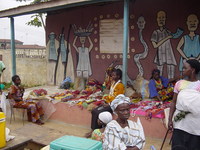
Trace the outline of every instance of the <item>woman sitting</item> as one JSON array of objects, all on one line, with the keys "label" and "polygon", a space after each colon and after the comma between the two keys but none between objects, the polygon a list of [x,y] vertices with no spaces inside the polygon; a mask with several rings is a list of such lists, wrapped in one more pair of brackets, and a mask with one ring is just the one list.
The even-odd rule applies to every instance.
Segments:
[{"label": "woman sitting", "polygon": [[24,88],[20,85],[21,83],[20,77],[18,75],[14,75],[12,78],[12,80],[14,84],[15,85],[11,85],[8,95],[8,98],[14,101],[12,101],[13,103],[13,107],[18,108],[26,108],[29,113],[30,111],[31,117],[32,122],[33,122],[40,125],[43,124],[45,124],[40,120],[40,116],[44,114],[42,109],[40,105],[39,104],[39,103],[30,102],[26,101],[23,100]]},{"label": "woman sitting", "polygon": [[161,76],[160,75],[160,71],[158,69],[154,69],[152,72],[152,76],[150,81],[149,82],[149,86],[150,98],[153,98],[157,100],[163,101],[167,100],[171,100],[173,96],[173,89],[174,85],[172,84],[168,84],[174,81],[176,80],[174,79],[170,79],[170,80]]},{"label": "woman sitting", "polygon": [[130,116],[130,107],[129,102],[130,104],[130,99],[121,94],[120,94],[111,102],[111,106],[112,110],[116,113],[118,118],[115,120],[113,120],[109,123],[108,123],[104,132],[103,147],[104,150],[139,150],[143,148],[145,143],[145,139],[144,135],[143,128],[139,120],[138,121],[137,123],[130,120],[128,120]]},{"label": "woman sitting", "polygon": [[104,135],[103,133],[107,124],[111,121],[112,121],[112,114],[109,112],[105,111],[105,112],[100,113],[98,119],[98,125],[103,127],[100,129],[95,129],[92,133],[91,139],[101,141],[103,140]]},{"label": "woman sitting", "polygon": [[112,67],[110,67],[106,69],[106,73],[104,82],[103,86],[104,85],[106,90],[109,90],[111,86],[112,82],[112,72],[116,69]]},{"label": "woman sitting", "polygon": [[93,109],[91,113],[92,113],[91,126],[92,131],[88,133],[84,136],[89,137],[90,137],[92,132],[93,132],[93,130],[97,129],[102,127],[103,126],[99,126],[97,122],[99,114],[102,112],[107,111],[111,113],[112,113],[112,110],[110,106],[110,102],[112,102],[112,101],[116,96],[120,94],[124,94],[125,91],[124,86],[121,81],[122,73],[123,72],[119,69],[117,69],[113,71],[112,76],[113,82],[110,89],[110,92],[107,98],[106,99],[104,104],[94,109]]}]

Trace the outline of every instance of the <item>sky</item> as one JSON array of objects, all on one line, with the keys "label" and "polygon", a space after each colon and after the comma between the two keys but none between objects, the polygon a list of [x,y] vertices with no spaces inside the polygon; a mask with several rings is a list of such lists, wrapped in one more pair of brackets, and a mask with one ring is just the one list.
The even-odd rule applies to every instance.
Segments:
[{"label": "sky", "polygon": [[[15,39],[18,40],[22,41],[24,45],[35,44],[42,46],[45,46],[45,32],[43,28],[44,27],[38,27],[25,25],[30,20],[32,15],[22,15],[24,16],[14,17],[15,35]],[[8,18],[0,18],[0,39],[10,39],[10,19]],[[16,2],[16,0],[0,0],[0,10],[3,10],[16,7],[22,5],[26,5],[30,3],[31,1],[32,0],[27,0],[27,2]]]}]

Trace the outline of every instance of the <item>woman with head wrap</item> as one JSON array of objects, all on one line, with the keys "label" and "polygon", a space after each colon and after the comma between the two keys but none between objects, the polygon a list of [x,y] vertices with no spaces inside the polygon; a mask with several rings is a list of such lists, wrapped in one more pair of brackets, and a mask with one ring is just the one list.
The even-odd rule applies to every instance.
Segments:
[{"label": "woman with head wrap", "polygon": [[[183,72],[183,76],[188,78],[177,82],[174,88],[174,95],[173,100],[171,104],[169,118],[169,122],[168,126],[170,130],[174,128],[173,132],[172,143],[172,149],[177,146],[182,146],[186,148],[188,150],[200,150],[200,96],[200,81],[198,80],[197,79],[197,75],[200,71],[200,64],[197,60],[194,59],[188,60],[184,63]],[[172,119],[174,115],[174,120],[172,123]]]},{"label": "woman with head wrap", "polygon": [[150,98],[151,98],[162,101],[169,100],[171,100],[173,96],[173,87],[174,85],[170,83],[176,80],[176,78],[172,79],[170,79],[170,80],[162,76],[160,76],[160,70],[156,69],[155,68],[152,72],[152,74],[151,78],[149,82],[149,88]]},{"label": "woman with head wrap", "polygon": [[145,143],[145,139],[142,125],[141,124],[139,118],[137,122],[137,123],[127,119],[130,117],[130,105],[129,107],[130,100],[129,98],[124,96],[125,95],[119,94],[111,103],[111,107],[113,111],[117,114],[117,119],[113,120],[109,123],[108,123],[104,132],[103,147],[104,150],[139,150],[143,148]]},{"label": "woman with head wrap", "polygon": [[98,122],[99,126],[104,126],[100,129],[95,129],[92,133],[91,139],[92,138],[94,140],[102,141],[103,137],[103,133],[107,124],[112,120],[112,114],[109,112],[105,111],[105,112],[100,113],[98,118]]},{"label": "woman with head wrap", "polygon": [[12,102],[13,107],[18,108],[26,108],[29,113],[30,111],[31,117],[31,121],[39,125],[40,125],[44,124],[41,119],[41,116],[44,115],[43,109],[42,108],[40,104],[41,103],[37,103],[27,100],[25,100],[23,99],[24,89],[21,85],[21,80],[19,76],[18,75],[14,75],[12,78],[12,80],[14,84],[12,85],[11,86],[8,93],[8,98],[13,101]]}]

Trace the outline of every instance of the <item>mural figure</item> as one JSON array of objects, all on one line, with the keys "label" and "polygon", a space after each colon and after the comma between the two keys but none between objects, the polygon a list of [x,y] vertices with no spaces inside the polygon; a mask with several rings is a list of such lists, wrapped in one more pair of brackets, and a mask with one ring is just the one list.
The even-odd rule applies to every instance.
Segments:
[{"label": "mural figure", "polygon": [[56,34],[53,32],[51,32],[48,37],[49,37],[49,40],[46,47],[47,47],[48,60],[49,60],[47,64],[47,83],[51,85],[54,83],[54,69],[56,64],[57,56],[57,50],[59,46],[59,43],[57,39],[56,38]]},{"label": "mural figure", "polygon": [[[65,65],[66,61],[66,57],[68,57],[67,60],[68,67],[66,69],[66,75],[71,78],[72,81],[74,81],[74,70],[70,44],[69,43],[68,51],[66,47],[67,43],[67,41],[63,38],[65,37],[64,34],[60,34],[59,40],[60,38],[60,45],[59,42],[56,38],[56,34],[53,32],[52,31],[49,35],[49,40],[47,44],[47,49],[49,60],[47,64],[47,81],[49,85],[55,84],[54,82],[55,76],[56,74],[56,85],[60,85],[64,78],[64,70],[66,66]],[[58,57],[58,53],[57,51],[59,48],[59,44],[60,46],[60,51],[61,57]],[[57,66],[56,72],[55,74],[56,63],[58,63]],[[68,53],[68,55],[65,54]],[[58,62],[57,60],[58,58]]]},{"label": "mural figure", "polygon": [[177,49],[181,56],[180,60],[179,69],[182,73],[183,63],[183,62],[187,60],[192,59],[200,60],[200,39],[199,35],[194,32],[197,30],[199,22],[198,17],[194,14],[192,14],[187,17],[187,25],[189,32],[189,34],[188,35],[184,35],[181,39],[178,44]]},{"label": "mural figure", "polygon": [[157,67],[160,71],[160,75],[164,74],[163,73],[163,68],[164,64],[167,64],[167,71],[168,77],[169,79],[174,78],[175,66],[177,65],[172,48],[170,40],[173,36],[171,34],[169,30],[167,30],[165,26],[166,22],[166,13],[163,11],[159,11],[157,14],[157,23],[159,28],[157,30],[153,31],[153,33],[151,37],[151,42],[152,40],[153,47],[157,49],[157,53],[155,58],[153,62],[157,64]]},{"label": "mural figure", "polygon": [[143,38],[142,32],[145,26],[145,22],[146,23],[143,16],[140,16],[138,19],[137,23],[139,30],[139,37],[140,41],[142,44],[144,48],[144,52],[139,54],[137,54],[134,56],[134,60],[139,70],[139,75],[142,76],[143,76],[144,72],[143,68],[140,62],[140,59],[143,59],[147,57],[148,51],[148,47],[146,43]]},{"label": "mural figure", "polygon": [[56,47],[56,36],[54,32],[51,32],[49,35],[49,60],[53,60],[56,61],[57,60],[57,56],[56,51],[57,50]]},{"label": "mural figure", "polygon": [[60,37],[60,43],[61,41],[60,46],[61,59],[62,63],[65,63],[66,61],[66,53],[68,53],[68,51],[66,47],[65,41],[64,37],[65,39],[64,34],[61,34]]},{"label": "mural figure", "polygon": [[[78,59],[77,72],[77,76],[82,78],[86,78],[87,79],[90,75],[91,77],[92,72],[91,67],[89,54],[93,47],[93,44],[89,36],[92,32],[93,31],[92,24],[89,23],[89,24],[86,29],[83,29],[80,27],[77,29],[76,25],[73,25],[74,32],[75,36],[73,44],[73,46],[78,53],[79,55]],[[81,45],[79,48],[78,46],[77,48],[76,43],[78,36],[81,44]],[[86,40],[87,39],[88,39],[90,46],[88,47],[85,46]]]}]

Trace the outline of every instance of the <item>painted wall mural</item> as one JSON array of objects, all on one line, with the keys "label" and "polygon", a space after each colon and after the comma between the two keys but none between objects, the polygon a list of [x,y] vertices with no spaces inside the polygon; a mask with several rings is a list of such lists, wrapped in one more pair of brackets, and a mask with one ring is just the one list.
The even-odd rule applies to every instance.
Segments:
[{"label": "painted wall mural", "polygon": [[[90,57],[89,54],[93,47],[93,44],[89,36],[92,34],[93,28],[91,23],[90,22],[86,28],[82,28],[82,27],[77,28],[75,24],[73,26],[74,33],[75,37],[73,42],[73,46],[78,53],[78,64],[76,69],[77,75],[78,77],[87,78],[92,75],[91,65],[90,61]],[[88,39],[90,46],[88,47],[85,46],[86,39]],[[77,46],[77,38],[79,38],[81,46]]]},{"label": "painted wall mural", "polygon": [[70,77],[72,80],[73,82],[74,80],[74,68],[71,51],[71,48],[70,43],[67,47],[67,41],[65,40],[65,36],[62,32],[59,37],[59,42],[56,38],[56,34],[53,32],[51,32],[48,37],[49,37],[49,40],[47,44],[47,53],[48,57],[47,72],[47,83],[51,85],[60,85],[66,76]]},{"label": "painted wall mural", "polygon": [[184,35],[179,42],[177,46],[177,49],[181,56],[180,61],[179,67],[179,71],[181,71],[182,73],[183,63],[185,61],[191,59],[195,59],[200,60],[200,39],[199,34],[196,34],[195,31],[197,30],[199,22],[197,15],[194,14],[190,14],[187,18],[187,22],[186,22],[188,30],[189,30],[189,34]]},{"label": "painted wall mural", "polygon": [[[156,67],[161,71],[161,75],[169,78],[173,78],[179,75],[182,70],[182,61],[185,59],[200,59],[200,43],[199,45],[200,37],[199,38],[200,30],[198,30],[199,21],[198,16],[200,12],[198,5],[198,0],[193,0],[189,1],[183,0],[182,3],[177,3],[172,0],[163,1],[157,0],[151,1],[130,1],[129,30],[129,44],[127,57],[128,59],[127,73],[131,80],[134,80],[138,75],[142,76],[146,79],[150,78],[152,69]],[[72,46],[72,52],[75,74],[75,76],[86,78],[93,78],[99,80],[101,83],[104,79],[104,73],[106,69],[113,61],[117,60],[119,62],[115,65],[122,67],[123,47],[123,4],[122,0],[117,2],[104,3],[103,5],[89,5],[87,7],[79,7],[72,9],[64,9],[56,13],[48,13],[47,20],[47,38],[53,30],[59,36],[62,26],[69,27],[70,24],[74,24],[72,32],[69,37],[69,40],[65,38]],[[53,38],[58,42],[58,46],[50,46],[49,51],[54,52],[49,59],[49,63],[55,62],[57,57],[57,49],[59,45],[58,38],[56,39],[52,34],[52,42]],[[65,56],[65,51],[61,51],[61,58]],[[63,58],[61,60],[61,64],[65,63]],[[67,45],[60,45],[65,49]],[[56,68],[52,64],[51,68]],[[61,18],[65,17],[65,21]],[[88,24],[88,22],[93,22]]]},{"label": "painted wall mural", "polygon": [[151,39],[153,47],[157,49],[156,58],[155,56],[154,63],[158,64],[157,65],[157,67],[160,71],[161,75],[163,74],[163,70],[164,64],[167,64],[167,70],[168,78],[174,78],[175,67],[177,64],[174,55],[170,40],[172,37],[171,33],[166,27],[166,13],[163,11],[159,11],[157,14],[157,21],[158,29],[154,30],[152,34]]},{"label": "painted wall mural", "polygon": [[137,75],[143,76],[144,74],[144,70],[140,62],[140,59],[143,59],[147,57],[148,51],[148,47],[145,41],[144,41],[142,32],[145,27],[146,22],[143,16],[140,16],[137,21],[137,23],[139,30],[139,37],[140,41],[144,48],[144,52],[137,54],[134,55],[134,60],[138,68],[139,72],[139,74]]}]

